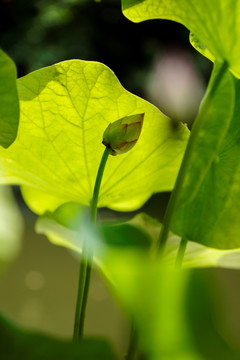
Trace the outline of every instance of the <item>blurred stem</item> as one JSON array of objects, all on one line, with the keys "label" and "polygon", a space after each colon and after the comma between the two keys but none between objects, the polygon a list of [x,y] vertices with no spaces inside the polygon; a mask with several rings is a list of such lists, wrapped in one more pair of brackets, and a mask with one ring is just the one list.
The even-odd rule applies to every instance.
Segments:
[{"label": "blurred stem", "polygon": [[177,255],[176,257],[175,268],[181,268],[185,253],[185,252],[187,245],[187,241],[186,239],[182,238],[179,246]]},{"label": "blurred stem", "polygon": [[221,65],[217,74],[212,80],[212,84],[209,88],[209,92],[205,98],[203,102],[198,115],[194,123],[189,139],[184,155],[182,162],[176,181],[175,186],[173,190],[164,216],[163,223],[159,237],[158,242],[158,248],[160,255],[164,252],[173,217],[179,197],[183,183],[184,183],[185,177],[188,171],[189,165],[194,148],[195,142],[199,135],[203,123],[205,118],[205,115],[208,111],[211,104],[213,96],[214,97],[220,82],[228,66],[227,62],[223,62]]},{"label": "blurred stem", "polygon": [[82,327],[82,315],[81,317],[83,300],[85,286],[85,282],[87,270],[87,262],[86,258],[84,254],[86,251],[83,247],[82,252],[79,275],[78,286],[78,290],[76,306],[75,313],[74,329],[73,338],[74,341],[77,340],[82,337],[82,332],[83,334]]},{"label": "blurred stem", "polygon": [[[93,253],[86,243],[83,243],[83,247],[82,251],[80,267],[78,287],[78,292],[76,305],[74,329],[73,340],[79,339],[83,337],[85,317],[87,305],[89,291],[91,278],[93,259]],[[111,151],[111,147],[106,147],[101,160],[98,171],[95,183],[92,200],[90,204],[90,220],[94,223],[96,222],[97,208],[99,192],[104,171],[107,160],[109,155]]]},{"label": "blurred stem", "polygon": [[132,319],[131,325],[131,329],[129,342],[128,349],[125,359],[126,360],[134,360],[136,356],[137,344],[137,338],[136,329],[133,321]]}]

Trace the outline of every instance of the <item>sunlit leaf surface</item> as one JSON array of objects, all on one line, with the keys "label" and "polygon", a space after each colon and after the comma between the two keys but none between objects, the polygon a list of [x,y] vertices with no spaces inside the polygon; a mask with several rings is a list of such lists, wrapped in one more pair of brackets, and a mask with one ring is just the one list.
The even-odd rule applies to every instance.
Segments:
[{"label": "sunlit leaf surface", "polygon": [[11,59],[0,49],[0,145],[6,148],[12,144],[16,137],[17,133],[19,117],[19,104],[16,83],[16,69],[15,65]]},{"label": "sunlit leaf surface", "polygon": [[171,190],[175,180],[186,144],[189,132],[185,126],[180,124],[177,128],[172,126],[171,121],[152,105],[138,97],[126,91],[121,85],[111,70],[102,64],[77,60],[70,60],[34,72],[18,80],[18,88],[21,106],[21,118],[17,140],[7,151],[0,151],[1,167],[1,182],[15,183],[24,185],[24,197],[29,204],[36,212],[42,212],[46,209],[51,209],[67,201],[74,201],[89,205],[99,164],[104,148],[101,142],[104,131],[109,123],[128,115],[145,113],[142,132],[138,142],[132,150],[125,154],[109,158],[105,171],[100,192],[99,206],[106,206],[121,210],[130,210],[138,208],[153,192]]},{"label": "sunlit leaf surface", "polygon": [[106,340],[99,339],[85,339],[73,344],[73,343],[69,341],[59,340],[45,336],[28,332],[26,332],[10,323],[0,315],[0,352],[2,360],[15,360],[21,358],[21,359],[36,360],[63,360],[67,359],[72,360],[78,360],[82,359],[87,360],[117,360],[111,347]]},{"label": "sunlit leaf surface", "polygon": [[240,24],[239,20],[240,8],[240,1],[238,0],[174,0],[122,0],[123,13],[134,22],[138,22],[150,19],[166,19],[178,22],[185,26],[200,40],[203,47],[208,49],[215,58],[228,61],[230,67],[234,74],[240,77],[240,64],[239,60],[240,46]]}]

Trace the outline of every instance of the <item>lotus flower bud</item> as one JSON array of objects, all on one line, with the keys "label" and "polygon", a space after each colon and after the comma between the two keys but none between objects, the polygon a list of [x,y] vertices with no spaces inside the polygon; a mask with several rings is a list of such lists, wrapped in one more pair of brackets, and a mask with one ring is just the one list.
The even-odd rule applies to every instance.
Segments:
[{"label": "lotus flower bud", "polygon": [[127,116],[109,124],[105,131],[103,135],[103,139],[102,143],[106,146],[109,146],[112,150],[111,155],[123,154],[130,150],[137,142],[141,132],[144,117],[144,113],[128,116]]}]

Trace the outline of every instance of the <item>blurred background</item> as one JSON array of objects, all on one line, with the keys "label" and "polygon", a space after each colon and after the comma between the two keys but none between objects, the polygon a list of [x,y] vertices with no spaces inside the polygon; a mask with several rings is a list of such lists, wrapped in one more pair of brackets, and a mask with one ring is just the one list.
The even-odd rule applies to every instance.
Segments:
[{"label": "blurred background", "polygon": [[[110,67],[127,90],[152,102],[175,121],[184,121],[190,128],[196,114],[210,76],[212,65],[192,48],[189,42],[189,32],[181,25],[167,21],[153,20],[137,24],[132,23],[122,15],[120,0],[60,0],[56,1],[44,0],[0,0],[0,46],[16,63],[19,77],[45,66],[69,59],[78,59],[99,61]],[[76,297],[79,260],[65,249],[50,244],[46,238],[35,233],[34,228],[36,217],[23,203],[18,187],[13,187],[17,207],[15,215],[17,219],[15,229],[6,216],[3,226],[17,230],[18,234],[22,234],[21,240],[13,239],[7,243],[2,240],[0,244],[2,261],[0,283],[0,311],[22,326],[56,336],[71,338]],[[210,269],[196,273],[190,289],[190,320],[196,343],[206,359],[234,359],[231,354],[232,350],[240,353],[240,309],[239,305],[240,293],[240,273],[236,271]],[[127,316],[119,303],[99,274],[95,272],[93,277],[87,314],[86,333],[95,335],[102,334],[113,340],[119,354],[124,353],[128,339],[129,325]],[[170,194],[154,194],[141,210],[161,220]],[[115,218],[126,214],[118,214],[107,209],[102,209],[101,218]],[[6,252],[12,263],[6,267]],[[131,218],[133,213],[127,214]],[[6,203],[12,200],[8,198]]]}]

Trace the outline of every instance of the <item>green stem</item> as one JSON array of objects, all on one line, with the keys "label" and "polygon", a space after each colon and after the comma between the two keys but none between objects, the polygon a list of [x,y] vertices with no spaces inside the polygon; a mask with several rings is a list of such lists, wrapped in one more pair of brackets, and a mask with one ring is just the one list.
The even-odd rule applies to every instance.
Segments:
[{"label": "green stem", "polygon": [[128,351],[126,355],[125,360],[134,360],[136,355],[137,345],[137,338],[136,329],[132,320],[131,325],[131,329],[130,338],[129,340]]},{"label": "green stem", "polygon": [[97,207],[99,192],[104,171],[105,167],[108,157],[112,150],[110,147],[106,147],[101,160],[98,171],[95,183],[94,191],[93,192],[93,197],[90,206],[90,219],[95,223],[96,221]]},{"label": "green stem", "polygon": [[78,288],[77,300],[76,304],[75,315],[74,328],[73,339],[74,341],[78,340],[79,337],[81,337],[82,331],[82,325],[80,326],[81,322],[82,324],[82,319],[81,315],[83,300],[85,284],[85,280],[87,271],[87,261],[84,255],[84,249],[82,249],[82,253],[80,267],[79,273]]},{"label": "green stem", "polygon": [[[74,328],[73,341],[83,337],[84,326],[86,310],[91,278],[93,259],[93,254],[91,250],[87,245],[88,244],[83,243],[83,246],[81,259],[79,276],[77,300],[76,304]],[[90,218],[93,223],[96,223],[97,208],[99,192],[104,171],[107,160],[109,155],[112,150],[108,147],[106,147],[101,160],[98,171],[95,183],[92,200],[90,206]]]},{"label": "green stem", "polygon": [[159,237],[158,241],[159,253],[162,254],[165,248],[171,224],[176,207],[177,202],[179,198],[180,192],[186,176],[191,158],[194,148],[196,140],[198,136],[205,118],[205,114],[208,110],[212,100],[213,96],[214,96],[222,77],[228,66],[227,62],[223,62],[216,77],[214,78],[208,94],[205,99],[201,107],[199,114],[196,119],[193,126],[182,162],[173,191],[171,195],[163,221],[163,223]]},{"label": "green stem", "polygon": [[175,267],[176,268],[181,268],[185,253],[186,247],[187,247],[187,243],[188,241],[186,239],[182,238],[179,246],[176,258]]}]

